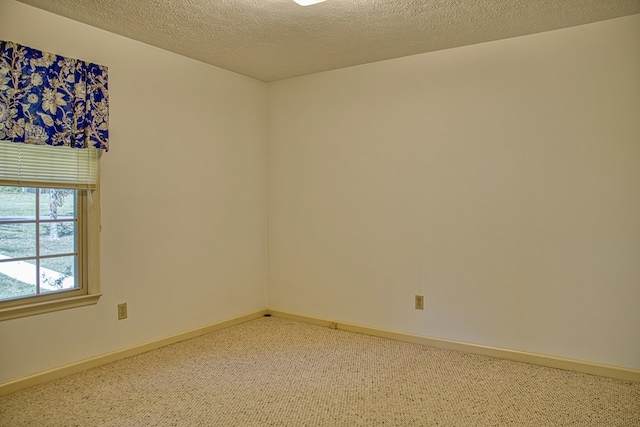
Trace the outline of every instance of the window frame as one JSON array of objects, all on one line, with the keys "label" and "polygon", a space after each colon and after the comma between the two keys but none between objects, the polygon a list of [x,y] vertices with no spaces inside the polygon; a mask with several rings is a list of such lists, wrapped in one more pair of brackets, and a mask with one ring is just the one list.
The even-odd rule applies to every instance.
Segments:
[{"label": "window frame", "polygon": [[[78,287],[73,289],[15,298],[8,300],[0,301],[0,321],[35,315],[73,308],[96,304],[101,296],[100,288],[99,259],[100,215],[100,187],[98,182],[94,189],[76,189],[76,202],[80,207],[77,214],[78,226],[77,247],[79,264],[83,264],[78,270]],[[54,183],[18,183],[0,180],[0,185],[17,187],[60,188]]]}]

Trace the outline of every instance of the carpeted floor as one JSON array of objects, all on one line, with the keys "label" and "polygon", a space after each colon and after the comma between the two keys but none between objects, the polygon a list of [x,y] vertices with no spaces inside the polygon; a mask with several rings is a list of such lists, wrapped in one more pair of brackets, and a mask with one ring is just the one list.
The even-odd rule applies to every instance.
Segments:
[{"label": "carpeted floor", "polygon": [[39,426],[326,426],[616,426],[623,427],[640,426],[640,384],[508,361],[346,332],[272,317],[265,317],[31,388],[0,398],[0,427]]}]

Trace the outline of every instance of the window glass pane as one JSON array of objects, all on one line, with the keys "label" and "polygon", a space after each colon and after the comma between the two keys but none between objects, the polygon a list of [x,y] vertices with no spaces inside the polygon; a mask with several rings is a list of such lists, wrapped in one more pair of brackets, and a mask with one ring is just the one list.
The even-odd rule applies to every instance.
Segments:
[{"label": "window glass pane", "polygon": [[35,188],[28,188],[0,186],[0,221],[7,220],[35,219]]},{"label": "window glass pane", "polygon": [[35,224],[4,224],[0,223],[0,260],[4,258],[32,257],[36,255],[36,244]]},{"label": "window glass pane", "polygon": [[74,288],[76,287],[75,274],[76,256],[68,256],[66,257],[58,257],[41,259],[40,268],[40,284],[42,293]]},{"label": "window glass pane", "polygon": [[12,261],[10,262],[0,262],[0,299],[6,299],[29,296],[36,294],[36,269],[34,265],[24,261]]},{"label": "window glass pane", "polygon": [[[96,270],[88,267],[93,248],[99,245],[92,240],[98,238],[98,209],[85,209],[91,200],[86,188],[99,193],[97,182],[98,160],[98,150],[85,150],[71,149],[67,152],[74,155],[61,166],[57,154],[64,151],[43,147],[42,155],[32,156],[29,144],[8,143],[0,148],[0,180],[7,185],[0,185],[0,321],[74,306],[78,303],[86,305],[95,303],[99,297]],[[93,171],[90,179],[78,179],[76,174],[65,174],[85,167],[77,162],[79,157],[90,160],[87,170]],[[17,147],[17,155],[8,160],[7,150]],[[33,167],[34,173],[22,175],[26,164]],[[50,173],[52,164],[56,164],[53,176]],[[20,187],[25,182],[31,183],[31,187]],[[37,182],[48,188],[39,188]],[[85,152],[88,156],[76,156]],[[73,289],[75,292],[60,292]]]},{"label": "window glass pane", "polygon": [[71,219],[75,218],[75,190],[61,189],[40,189],[39,212],[40,219]]},{"label": "window glass pane", "polygon": [[40,255],[72,254],[75,253],[75,233],[75,222],[52,222],[50,223],[44,223],[40,224]]}]

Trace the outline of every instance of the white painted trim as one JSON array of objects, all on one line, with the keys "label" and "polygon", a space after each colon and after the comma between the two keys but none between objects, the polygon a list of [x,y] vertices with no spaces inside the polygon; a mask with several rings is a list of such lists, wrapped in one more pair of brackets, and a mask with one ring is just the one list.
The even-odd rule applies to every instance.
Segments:
[{"label": "white painted trim", "polygon": [[[0,321],[41,314],[97,304],[101,296],[100,289],[100,231],[101,227],[100,220],[100,188],[98,180],[95,189],[78,194],[79,212],[77,216],[78,224],[78,240],[80,247],[78,268],[78,282],[82,284],[82,289],[69,289],[63,292],[48,293],[30,297],[0,301]],[[99,161],[96,165],[96,170],[99,171]]]},{"label": "white painted trim", "polygon": [[35,303],[0,309],[0,321],[52,312],[96,304],[101,296],[101,293],[84,295],[65,298],[60,298],[60,294],[56,294],[57,299],[52,299],[48,301],[42,301]]},{"label": "white painted trim", "polygon": [[265,310],[259,310],[259,311],[233,318],[210,325],[183,332],[161,339],[145,343],[131,347],[101,355],[63,366],[5,383],[0,385],[0,396],[7,395],[23,389],[96,367],[119,360],[140,354],[179,342],[242,323],[264,316],[268,312]]},{"label": "white painted trim", "polygon": [[281,311],[268,309],[267,313],[274,316],[332,328],[379,337],[459,351],[548,367],[631,381],[640,382],[640,370],[614,366],[552,356],[462,342],[405,333],[346,323],[336,322],[325,319],[299,315]]},{"label": "white painted trim", "polygon": [[261,317],[266,314],[321,326],[385,338],[482,355],[538,365],[625,380],[640,382],[640,370],[613,366],[551,356],[486,346],[404,333],[345,323],[269,309],[265,309],[180,333],[161,339],[87,359],[5,383],[0,384],[0,396],[7,395],[23,389],[106,364],[150,351]]}]

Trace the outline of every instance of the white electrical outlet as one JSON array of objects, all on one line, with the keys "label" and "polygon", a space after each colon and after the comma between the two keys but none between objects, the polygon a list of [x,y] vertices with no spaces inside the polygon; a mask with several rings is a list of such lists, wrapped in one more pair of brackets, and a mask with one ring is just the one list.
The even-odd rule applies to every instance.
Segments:
[{"label": "white electrical outlet", "polygon": [[120,303],[122,304],[118,304],[118,320],[122,320],[127,318],[128,317],[127,310],[127,303]]}]

